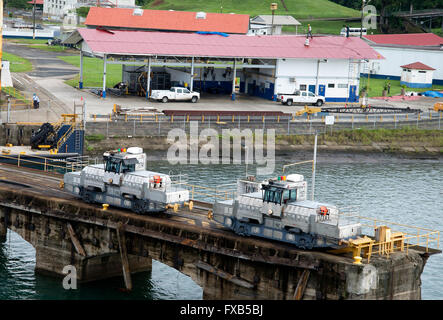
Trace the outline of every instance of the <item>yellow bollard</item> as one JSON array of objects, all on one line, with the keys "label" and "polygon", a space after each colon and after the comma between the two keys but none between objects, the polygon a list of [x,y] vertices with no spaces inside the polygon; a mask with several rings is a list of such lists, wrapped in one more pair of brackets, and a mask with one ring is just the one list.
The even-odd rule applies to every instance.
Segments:
[{"label": "yellow bollard", "polygon": [[59,184],[60,189],[63,189],[64,187],[64,182],[62,179]]},{"label": "yellow bollard", "polygon": [[250,120],[250,115],[248,115],[248,116],[247,120],[248,119],[247,121],[249,124]]},{"label": "yellow bollard", "polygon": [[221,116],[217,115],[217,123],[221,122],[220,121],[219,119],[220,117]]},{"label": "yellow bollard", "polygon": [[171,115],[171,122],[173,122],[173,115]]},{"label": "yellow bollard", "polygon": [[361,264],[362,257],[358,256],[354,256],[354,260],[353,264],[361,265],[362,263]]},{"label": "yellow bollard", "polygon": [[187,115],[187,122],[189,122],[189,115]]},{"label": "yellow bollard", "polygon": [[204,115],[202,115],[202,123],[204,123]]},{"label": "yellow bollard", "polygon": [[105,210],[103,211],[108,210],[109,204],[102,204],[103,210]]},{"label": "yellow bollard", "polygon": [[384,121],[383,120],[383,117],[381,115],[380,117],[380,122]]},{"label": "yellow bollard", "polygon": [[96,114],[92,115],[94,116],[94,123],[96,120],[97,115]]},{"label": "yellow bollard", "polygon": [[209,210],[207,216],[209,220],[213,220],[213,214],[212,210]]},{"label": "yellow bollard", "polygon": [[233,124],[235,120],[234,118],[234,115],[232,115],[232,120]]},{"label": "yellow bollard", "polygon": [[280,116],[277,116],[277,121],[279,124],[280,120]]}]

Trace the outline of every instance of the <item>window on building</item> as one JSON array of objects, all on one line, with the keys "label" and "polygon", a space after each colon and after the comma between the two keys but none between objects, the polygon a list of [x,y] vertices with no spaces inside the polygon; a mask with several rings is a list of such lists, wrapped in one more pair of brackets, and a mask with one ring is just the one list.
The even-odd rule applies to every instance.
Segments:
[{"label": "window on building", "polygon": [[330,83],[329,85],[328,83],[328,88],[335,88],[335,84],[334,83]]},{"label": "window on building", "polygon": [[407,72],[407,69],[403,69],[403,71]]},{"label": "window on building", "polygon": [[337,87],[340,88],[348,88],[348,84],[338,84]]},{"label": "window on building", "polygon": [[426,73],[426,71],[417,71],[420,73]]},{"label": "window on building", "polygon": [[301,92],[302,91],[306,91],[307,89],[307,85],[305,84],[301,84],[300,87]]}]

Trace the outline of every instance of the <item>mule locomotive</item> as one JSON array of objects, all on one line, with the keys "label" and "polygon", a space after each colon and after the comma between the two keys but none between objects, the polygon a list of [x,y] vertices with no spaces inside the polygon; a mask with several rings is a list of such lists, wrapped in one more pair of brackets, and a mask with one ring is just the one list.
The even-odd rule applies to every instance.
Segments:
[{"label": "mule locomotive", "polygon": [[69,192],[89,203],[96,203],[107,204],[132,210],[140,214],[156,212],[163,212],[170,208],[177,212],[179,206],[187,205],[192,211],[193,202],[189,200],[189,191],[181,187],[180,182],[172,182],[170,175],[145,170],[146,164],[146,155],[140,147],[132,147],[127,149],[121,149],[107,152],[103,154],[104,163],[84,167],[81,171],[65,173],[64,178],[64,189]]},{"label": "mule locomotive", "polygon": [[238,180],[238,195],[235,199],[219,201],[215,201],[213,207],[212,218],[240,235],[249,236],[256,236],[291,243],[303,249],[308,249],[326,247],[340,247],[341,241],[358,237],[361,233],[361,224],[339,219],[339,211],[336,206],[329,204],[315,201],[307,200],[307,183],[302,175],[295,174],[266,180],[262,183]]}]

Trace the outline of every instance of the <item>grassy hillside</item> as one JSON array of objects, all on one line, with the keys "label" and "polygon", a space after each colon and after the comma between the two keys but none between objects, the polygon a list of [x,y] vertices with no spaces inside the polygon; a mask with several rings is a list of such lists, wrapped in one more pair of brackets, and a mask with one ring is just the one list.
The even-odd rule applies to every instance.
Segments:
[{"label": "grassy hillside", "polygon": [[[166,10],[173,9],[173,10],[188,11],[221,12],[220,7],[223,6],[223,13],[235,13],[248,14],[251,16],[262,14],[271,14],[270,7],[271,0],[154,0],[144,8],[149,9]],[[342,6],[327,0],[275,0],[278,5],[278,9],[274,14],[285,15],[292,15],[297,19],[305,19],[331,17],[359,17],[359,11]]]}]

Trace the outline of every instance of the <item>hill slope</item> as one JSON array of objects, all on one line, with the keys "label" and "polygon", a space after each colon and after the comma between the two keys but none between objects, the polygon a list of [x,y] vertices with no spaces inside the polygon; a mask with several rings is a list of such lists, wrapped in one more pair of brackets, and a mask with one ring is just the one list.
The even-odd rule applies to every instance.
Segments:
[{"label": "hill slope", "polygon": [[[232,13],[249,14],[251,17],[260,14],[271,14],[270,7],[271,0],[154,0],[144,8],[148,9],[167,10],[194,11],[217,12],[221,12],[221,5],[223,8],[222,13]],[[292,15],[297,19],[327,18],[344,17],[359,17],[360,13],[356,10],[342,6],[327,0],[274,0],[278,5],[278,9],[274,14],[285,15]]]}]

